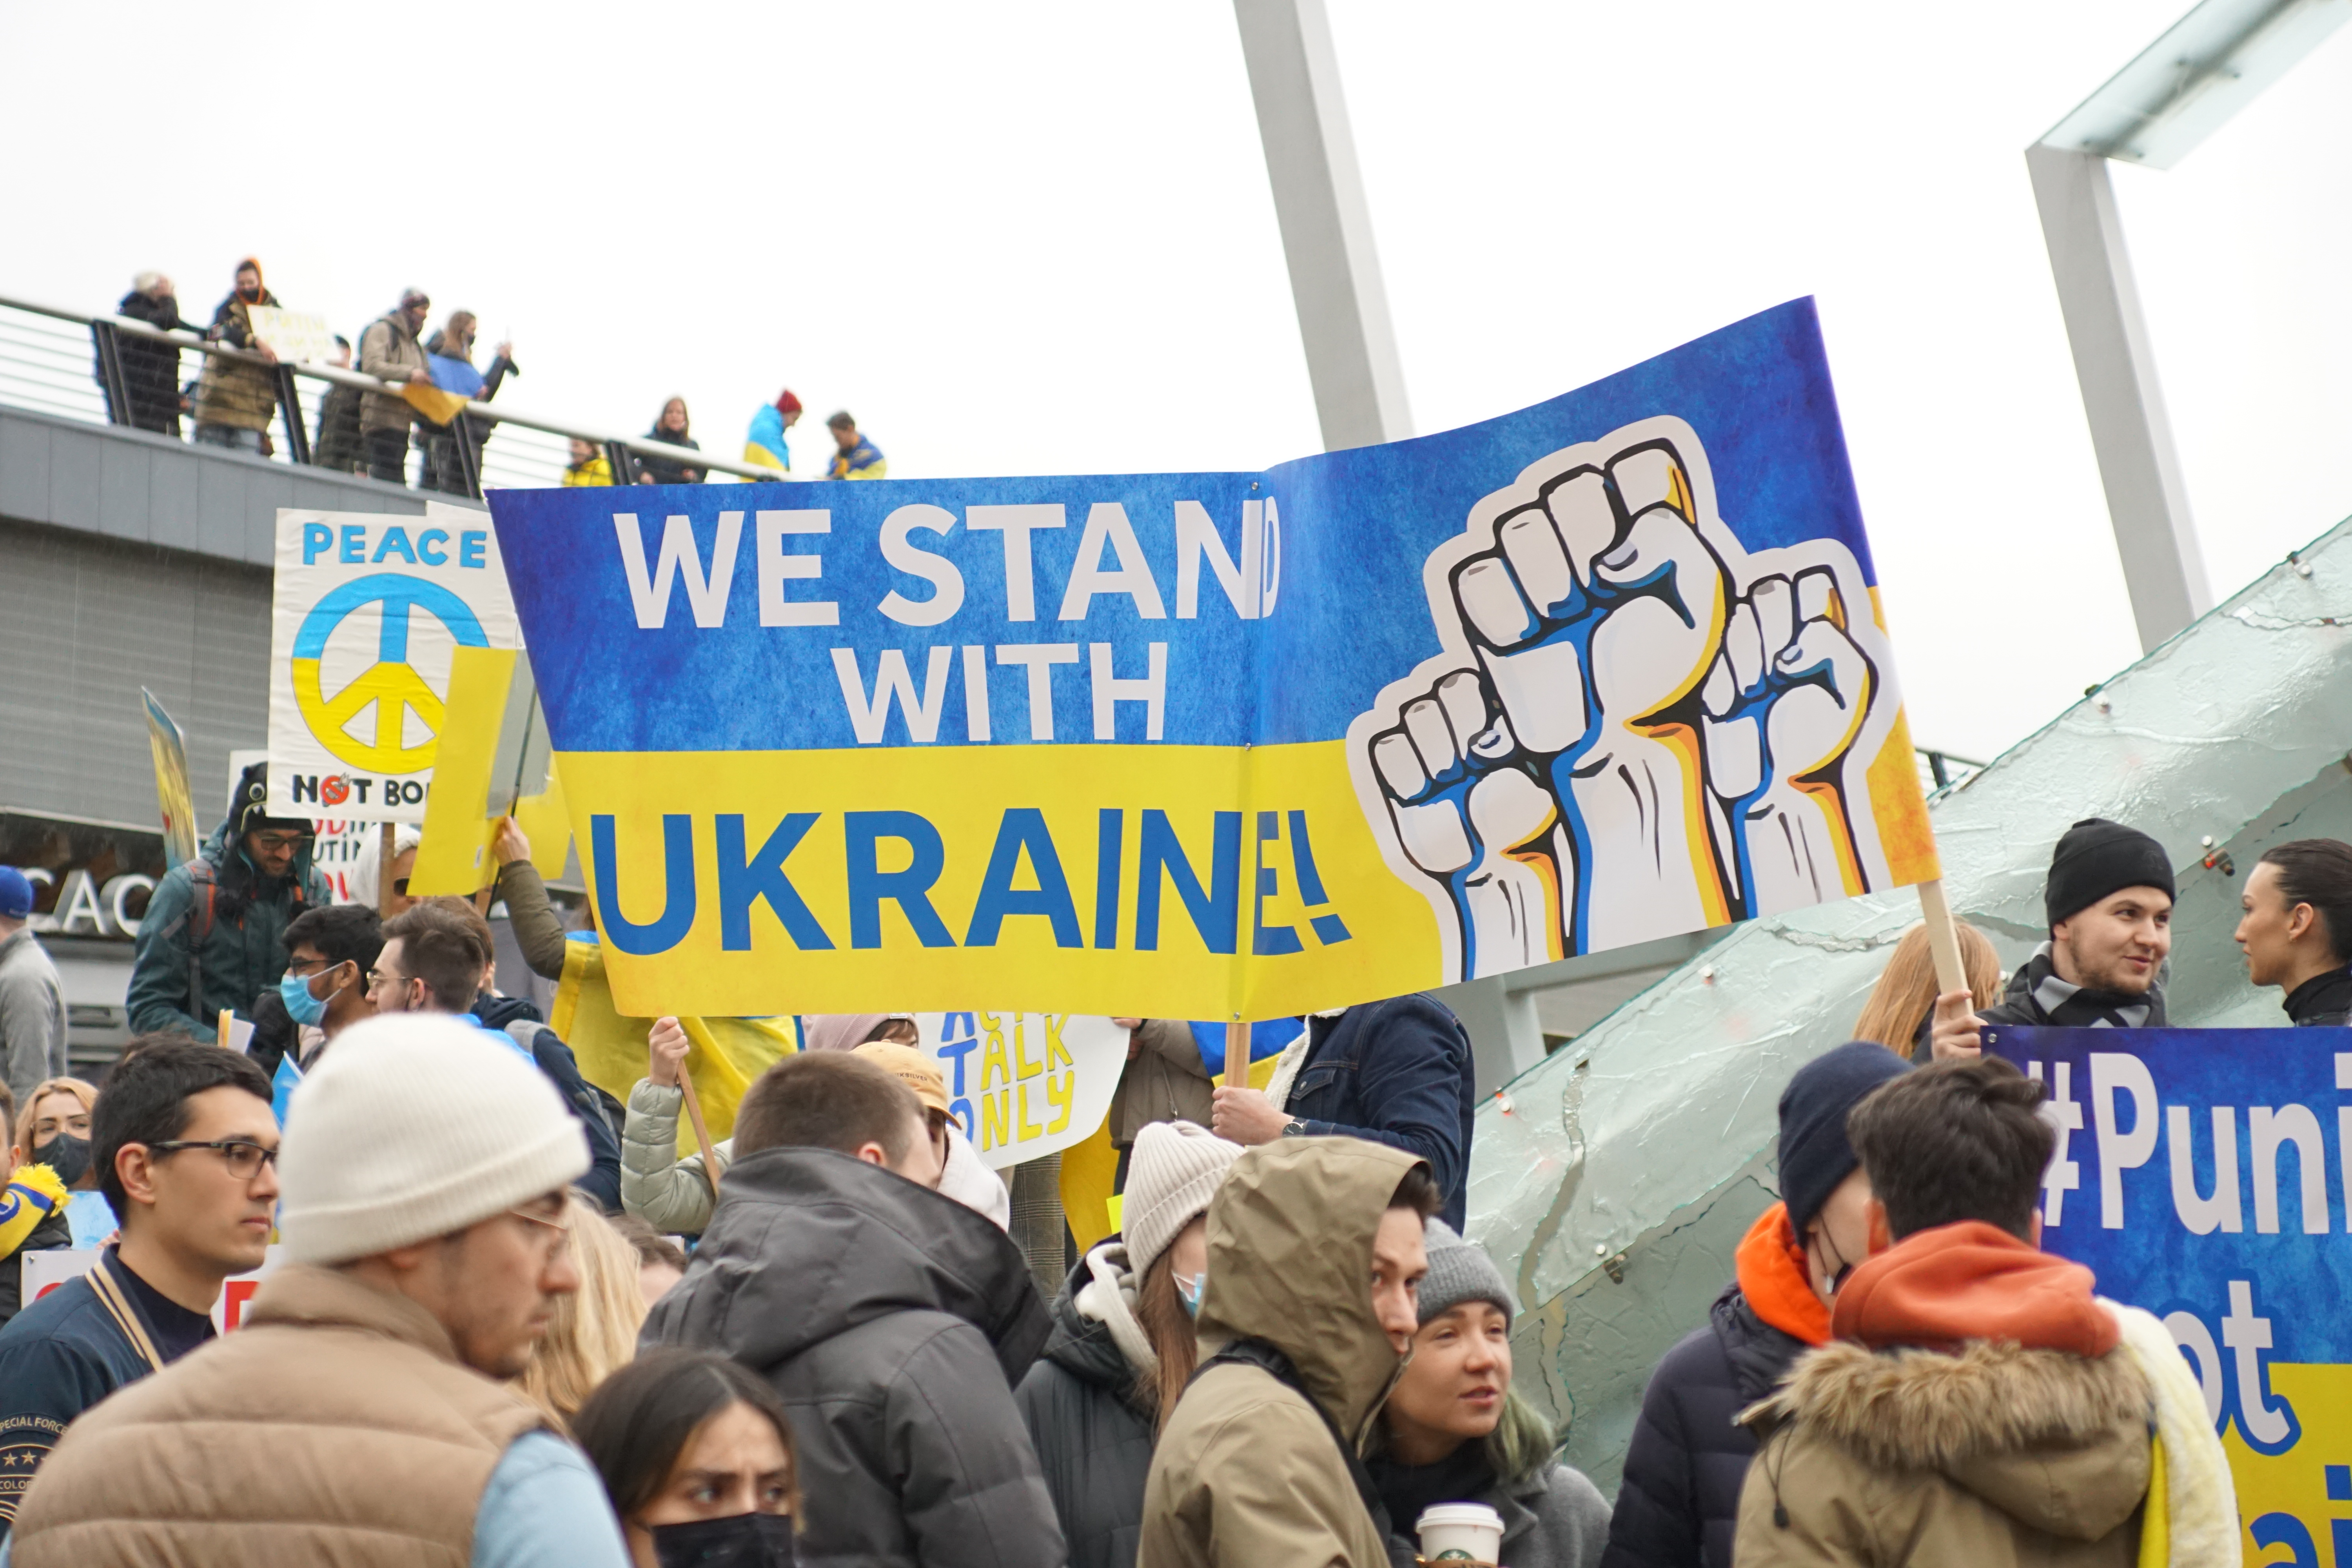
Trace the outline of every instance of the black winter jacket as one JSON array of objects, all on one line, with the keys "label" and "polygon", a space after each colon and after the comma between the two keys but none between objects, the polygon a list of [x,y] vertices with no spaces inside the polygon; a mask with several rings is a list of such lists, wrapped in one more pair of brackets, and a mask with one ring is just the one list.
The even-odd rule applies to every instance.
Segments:
[{"label": "black winter jacket", "polygon": [[2352,971],[2339,970],[2326,973],[2304,983],[2286,997],[2282,1005],[2294,1026],[2338,1026],[2352,1023]]},{"label": "black winter jacket", "polygon": [[1444,1198],[1438,1216],[1458,1231],[1464,1226],[1475,1097],[1473,1060],[1467,1032],[1443,1002],[1418,994],[1349,1007],[1336,1018],[1309,1018],[1310,1045],[1283,1108],[1304,1123],[1302,1134],[1353,1136],[1398,1147],[1426,1161]]},{"label": "black winter jacket", "polygon": [[[128,422],[141,428],[174,435],[178,433],[180,348],[125,333],[118,338],[118,352],[131,408]],[[163,331],[174,331],[182,326],[173,296],[152,298],[134,290],[125,295],[116,309],[119,315],[139,321]]]},{"label": "black winter jacket", "polygon": [[724,1173],[718,1205],[685,1276],[651,1311],[640,1342],[719,1350],[769,1377],[791,1415],[804,1502],[797,1559],[806,1568],[1055,1568],[1067,1561],[1059,1525],[1012,1393],[1048,1337],[1051,1323],[1017,1246],[986,1216],[883,1169],[823,1148],[775,1147],[741,1157]]},{"label": "black winter jacket", "polygon": [[1104,1324],[1079,1317],[1073,1297],[1092,1279],[1087,1262],[1082,1257],[1053,1305],[1054,1328],[1042,1356],[1015,1389],[1015,1401],[1029,1431],[1069,1550],[1071,1568],[1132,1568],[1137,1559],[1143,1500],[1155,1436],[1154,1419],[1130,1399],[1136,1374]]},{"label": "black winter jacket", "polygon": [[1736,1414],[1769,1394],[1807,1344],[1757,1318],[1735,1282],[1713,1304],[1709,1324],[1684,1338],[1661,1359],[1648,1384],[1626,1460],[1601,1568],[1731,1568],[1742,1483],[1757,1444],[1748,1431],[1734,1424]]}]

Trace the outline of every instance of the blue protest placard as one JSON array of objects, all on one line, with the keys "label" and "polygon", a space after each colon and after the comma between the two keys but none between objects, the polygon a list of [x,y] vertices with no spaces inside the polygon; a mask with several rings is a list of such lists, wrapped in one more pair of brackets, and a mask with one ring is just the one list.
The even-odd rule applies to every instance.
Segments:
[{"label": "blue protest placard", "polygon": [[2161,1317],[2196,1373],[2231,1461],[2251,1563],[2352,1563],[2352,1030],[2042,1029],[1997,1026],[1985,1030],[1986,1047],[2043,1082],[2058,1138],[2042,1189],[2042,1247],[2092,1268],[2101,1293]]}]

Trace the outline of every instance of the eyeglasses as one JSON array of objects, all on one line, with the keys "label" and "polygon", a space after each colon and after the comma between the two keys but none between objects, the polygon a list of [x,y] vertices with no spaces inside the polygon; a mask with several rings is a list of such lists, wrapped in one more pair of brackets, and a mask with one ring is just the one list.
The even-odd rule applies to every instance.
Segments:
[{"label": "eyeglasses", "polygon": [[553,1215],[520,1207],[504,1210],[508,1215],[525,1221],[529,1225],[553,1233],[552,1237],[541,1237],[550,1259],[564,1255],[571,1246],[571,1231],[562,1218],[562,1199],[553,1199]]},{"label": "eyeglasses", "polygon": [[220,1153],[230,1175],[236,1180],[248,1181],[256,1176],[265,1163],[276,1166],[278,1150],[263,1147],[248,1140],[226,1139],[202,1142],[187,1141],[161,1142],[146,1145],[152,1152],[167,1154],[191,1149],[210,1149]]},{"label": "eyeglasses", "polygon": [[296,849],[312,841],[312,835],[281,832],[265,831],[255,833],[254,837],[256,847],[269,854]]},{"label": "eyeglasses", "polygon": [[372,994],[381,987],[404,984],[408,977],[372,968],[364,975],[367,993]]},{"label": "eyeglasses", "polygon": [[319,973],[337,966],[337,962],[322,957],[306,959],[299,958],[289,960],[288,972],[299,977],[307,978]]}]

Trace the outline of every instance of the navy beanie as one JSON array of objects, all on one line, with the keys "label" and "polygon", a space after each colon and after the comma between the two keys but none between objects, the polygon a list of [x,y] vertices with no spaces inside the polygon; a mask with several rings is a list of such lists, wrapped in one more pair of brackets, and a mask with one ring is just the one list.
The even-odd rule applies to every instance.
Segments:
[{"label": "navy beanie", "polygon": [[2045,889],[2045,914],[2051,927],[2122,889],[2137,887],[2158,888],[2169,898],[2177,896],[2173,870],[2161,843],[2147,834],[2106,819],[2092,818],[2075,822],[2056,844]]},{"label": "navy beanie", "polygon": [[1910,1070],[1907,1060],[1876,1042],[1854,1041],[1836,1047],[1808,1063],[1794,1075],[1779,1101],[1780,1187],[1792,1226],[1800,1237],[1836,1188],[1859,1164],[1847,1138],[1846,1120],[1853,1108],[1882,1084]]}]

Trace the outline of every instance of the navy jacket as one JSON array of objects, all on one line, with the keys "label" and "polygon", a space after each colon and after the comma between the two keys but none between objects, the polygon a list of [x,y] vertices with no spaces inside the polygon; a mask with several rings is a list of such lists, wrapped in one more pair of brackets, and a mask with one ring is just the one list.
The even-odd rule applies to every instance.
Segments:
[{"label": "navy jacket", "polygon": [[619,1109],[602,1090],[585,1081],[571,1047],[552,1029],[537,1021],[537,1011],[528,1002],[486,995],[478,998],[474,1016],[487,1027],[499,1029],[529,1050],[543,1074],[552,1081],[587,1135],[592,1157],[591,1171],[572,1184],[593,1198],[607,1214],[620,1214],[621,1149],[614,1118],[605,1109],[608,1104]]},{"label": "navy jacket", "polygon": [[[85,1278],[73,1279],[16,1313],[0,1331],[0,1540],[5,1538],[34,1474],[75,1417],[123,1386],[152,1371]],[[121,1289],[163,1360],[172,1362],[214,1334],[210,1320],[169,1301],[121,1265],[110,1246],[99,1261]]]},{"label": "navy jacket", "polygon": [[1464,1224],[1475,1098],[1473,1058],[1466,1031],[1447,1007],[1429,995],[1416,994],[1348,1008],[1336,1018],[1309,1018],[1310,1042],[1307,1057],[1293,1082],[1284,1110],[1305,1123],[1304,1134],[1357,1136],[1399,1147],[1425,1160],[1445,1200],[1439,1215],[1459,1232]]},{"label": "navy jacket", "polygon": [[1709,1323],[1684,1338],[1663,1357],[1652,1373],[1629,1448],[1601,1568],[1732,1568],[1740,1492],[1757,1443],[1747,1429],[1735,1425],[1735,1415],[1768,1394],[1808,1346],[1757,1317],[1735,1282],[1713,1304]]}]

